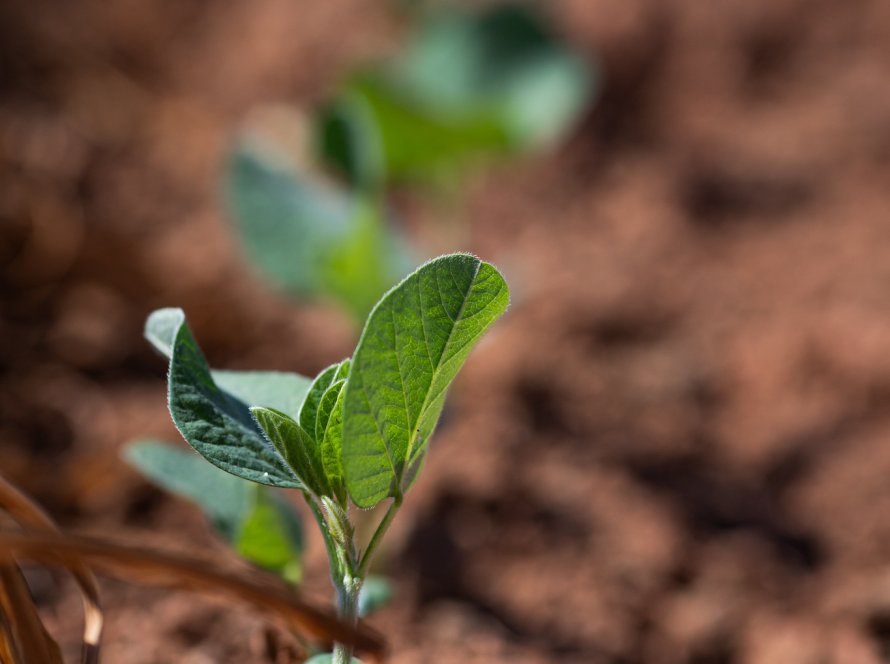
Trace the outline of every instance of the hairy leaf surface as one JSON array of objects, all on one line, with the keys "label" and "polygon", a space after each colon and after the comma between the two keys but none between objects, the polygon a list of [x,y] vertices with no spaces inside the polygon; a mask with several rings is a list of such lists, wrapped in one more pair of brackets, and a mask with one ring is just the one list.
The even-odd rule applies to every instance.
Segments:
[{"label": "hairy leaf surface", "polygon": [[300,482],[278,452],[267,442],[251,415],[246,403],[218,386],[186,322],[185,316],[181,309],[163,309],[152,314],[146,325],[146,336],[160,350],[170,352],[168,380],[168,402],[173,421],[187,442],[206,459],[223,470],[258,483],[291,488],[301,488]]}]

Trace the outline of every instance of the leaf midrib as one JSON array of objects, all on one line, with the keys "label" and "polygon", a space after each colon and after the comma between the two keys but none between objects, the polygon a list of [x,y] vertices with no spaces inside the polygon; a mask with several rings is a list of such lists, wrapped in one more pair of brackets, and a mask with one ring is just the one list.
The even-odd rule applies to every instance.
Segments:
[{"label": "leaf midrib", "polygon": [[[446,357],[456,329],[460,323],[468,300],[482,266],[483,261],[477,261],[473,275],[465,292],[458,312],[452,320],[452,325],[441,354],[433,369],[424,400],[416,418],[409,430],[409,438],[405,456],[406,461],[412,457],[418,434],[417,428],[430,404],[430,396],[436,376],[443,364],[442,358]],[[441,300],[441,289],[438,283],[438,272],[436,272],[437,289]],[[453,282],[457,285],[454,279],[453,272],[449,263],[449,273]],[[451,318],[449,314],[443,303],[443,309],[448,317]],[[427,343],[427,351],[431,358],[431,351]],[[399,474],[399,484],[401,485],[402,478]],[[441,392],[436,395],[437,399]]]}]

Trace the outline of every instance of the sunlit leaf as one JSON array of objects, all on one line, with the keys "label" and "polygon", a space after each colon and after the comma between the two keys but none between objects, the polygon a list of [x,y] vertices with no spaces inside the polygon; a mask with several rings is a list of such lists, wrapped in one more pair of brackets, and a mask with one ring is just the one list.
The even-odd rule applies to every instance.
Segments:
[{"label": "sunlit leaf", "polygon": [[345,389],[343,409],[343,461],[347,487],[352,500],[361,508],[373,507],[388,496],[400,497],[406,488],[413,462],[420,458],[438,420],[448,388],[474,345],[491,324],[505,311],[509,301],[509,292],[505,281],[493,266],[467,254],[452,254],[428,262],[391,291],[378,303],[367,322],[354,355]]}]

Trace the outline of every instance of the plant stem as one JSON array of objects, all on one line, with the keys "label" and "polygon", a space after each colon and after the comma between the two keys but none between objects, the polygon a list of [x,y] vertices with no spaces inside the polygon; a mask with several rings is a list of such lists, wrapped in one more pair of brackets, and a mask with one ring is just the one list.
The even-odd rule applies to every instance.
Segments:
[{"label": "plant stem", "polygon": [[365,576],[372,557],[380,541],[388,529],[402,503],[402,496],[398,495],[394,499],[372,537],[366,549],[361,558],[358,568],[358,576],[363,580]]},{"label": "plant stem", "polygon": [[[361,578],[346,574],[337,585],[338,607],[338,617],[344,622],[353,627],[357,625],[359,597],[363,581]],[[351,664],[352,658],[352,648],[344,644],[334,643],[332,664]]]},{"label": "plant stem", "polygon": [[[319,504],[307,496],[307,500],[322,532],[325,542],[329,559],[332,580],[337,592],[337,602],[338,616],[343,622],[351,626],[357,626],[360,593],[371,559],[379,544],[401,505],[402,496],[395,497],[378,526],[361,558],[357,556],[352,526],[348,522],[348,517],[340,516],[341,520],[345,519],[346,526],[340,526],[332,531]],[[332,664],[352,664],[352,648],[342,643],[334,643]],[[349,534],[334,536],[342,530]],[[330,518],[338,518],[329,514]]]},{"label": "plant stem", "polygon": [[336,577],[341,576],[337,568],[338,554],[337,548],[331,536],[326,522],[320,508],[314,499],[307,495],[306,500],[310,507],[316,520],[324,540],[330,565],[331,577],[335,587],[339,588],[341,581]]}]

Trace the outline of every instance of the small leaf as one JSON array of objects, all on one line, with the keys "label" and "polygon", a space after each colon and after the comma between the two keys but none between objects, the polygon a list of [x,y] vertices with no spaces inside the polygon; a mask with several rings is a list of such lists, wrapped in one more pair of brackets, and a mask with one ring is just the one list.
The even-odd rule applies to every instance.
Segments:
[{"label": "small leaf", "polygon": [[337,374],[340,368],[340,363],[335,363],[322,370],[313,381],[307,393],[304,401],[300,409],[299,420],[300,426],[306,431],[314,434],[318,411],[319,404],[324,394],[334,381]]},{"label": "small leaf", "polygon": [[391,601],[393,594],[393,590],[391,582],[386,578],[381,576],[369,575],[365,580],[362,586],[359,597],[358,610],[360,616],[367,616],[385,606]]},{"label": "small leaf", "polygon": [[349,495],[359,507],[370,508],[389,496],[401,497],[411,476],[411,466],[418,462],[439,417],[448,388],[474,345],[491,324],[503,313],[509,302],[509,291],[504,279],[493,266],[467,254],[451,254],[428,262],[388,293],[376,306],[367,322],[354,355],[344,393],[343,416],[343,463]]},{"label": "small leaf", "polygon": [[158,322],[163,321],[162,331],[172,337],[172,343],[162,346],[172,350],[168,378],[168,400],[173,421],[187,442],[206,459],[223,470],[258,483],[290,488],[301,488],[301,484],[282,458],[262,435],[244,402],[219,388],[187,324],[182,309],[168,309],[153,313],[146,326],[146,337],[157,338]]},{"label": "small leaf", "polygon": [[163,442],[146,440],[131,444],[125,449],[124,458],[156,485],[199,506],[223,538],[245,558],[257,565],[276,572],[294,582],[298,580],[303,546],[300,519],[295,507],[271,490],[220,470],[195,454]]},{"label": "small leaf", "polygon": [[[353,135],[362,136],[361,141],[379,146],[383,171],[378,177],[388,182],[402,182],[439,183],[446,182],[462,169],[478,161],[482,156],[506,152],[510,146],[510,136],[494,109],[479,109],[443,114],[417,104],[412,92],[392,83],[385,75],[369,73],[350,80],[344,88],[339,104],[361,104],[366,116],[361,127],[362,135],[357,127]],[[333,161],[338,155],[324,155]],[[357,144],[354,149],[362,150],[361,144]]]},{"label": "small leaf", "polygon": [[330,386],[325,392],[319,404],[318,410],[314,427],[315,440],[320,442],[324,440],[325,433],[328,427],[338,397],[345,383],[345,379],[339,379]]},{"label": "small leaf", "polygon": [[486,10],[470,12],[450,8],[432,15],[405,52],[394,65],[395,78],[403,88],[410,90],[416,101],[434,112],[467,113],[479,108],[493,112],[508,132],[515,148],[524,149],[550,146],[573,125],[594,96],[596,83],[594,66],[580,57],[554,33],[545,16],[527,4],[501,3]]},{"label": "small leaf", "polygon": [[342,457],[343,405],[345,382],[337,390],[337,397],[328,420],[321,443],[322,460],[325,472],[334,494],[342,506],[347,503],[347,496]]},{"label": "small leaf", "polygon": [[351,358],[347,358],[340,362],[338,369],[334,377],[334,381],[337,381],[341,379],[346,379],[348,376],[349,369],[351,362]]},{"label": "small leaf", "polygon": [[302,526],[294,507],[281,496],[263,487],[252,485],[254,496],[252,508],[242,523],[234,544],[238,553],[258,566],[276,572],[293,584],[301,580],[303,544]]},{"label": "small leaf", "polygon": [[319,496],[331,495],[331,488],[327,480],[321,458],[321,453],[318,443],[298,423],[285,414],[275,410],[262,407],[252,407],[251,412],[270,441],[284,458],[305,487]]}]

